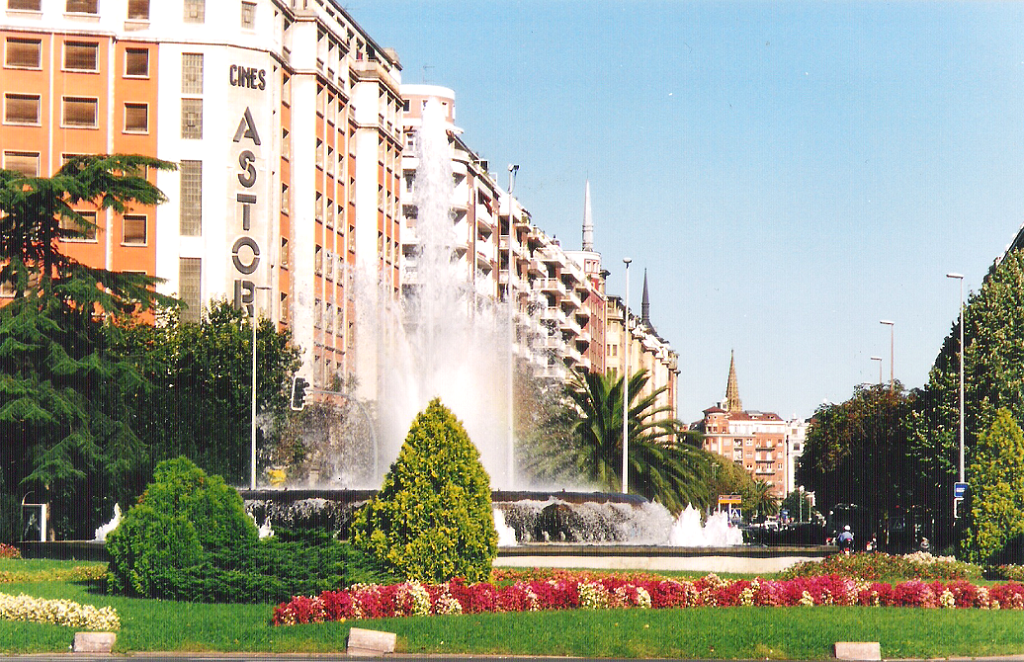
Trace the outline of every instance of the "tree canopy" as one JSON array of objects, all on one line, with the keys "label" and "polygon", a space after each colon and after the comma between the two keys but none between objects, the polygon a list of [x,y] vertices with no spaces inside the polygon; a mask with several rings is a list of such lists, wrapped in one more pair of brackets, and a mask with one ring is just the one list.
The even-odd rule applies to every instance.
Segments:
[{"label": "tree canopy", "polygon": [[[619,490],[622,484],[623,377],[609,374],[576,373],[564,392],[570,434],[568,439],[561,438],[559,443],[546,443],[533,456],[533,462],[527,466],[527,471],[540,478],[573,478],[578,481],[597,483],[606,489]],[[669,408],[656,404],[663,388],[640,396],[650,378],[643,370],[634,373],[629,382],[628,433],[629,491],[661,503],[674,512],[680,512],[689,502],[698,507],[706,506],[710,498],[706,480],[710,464],[707,454],[680,440],[683,436],[683,426],[678,420],[665,416]]]},{"label": "tree canopy", "polygon": [[123,386],[141,383],[141,377],[131,364],[110,351],[111,324],[157,305],[174,306],[174,300],[154,292],[155,278],[138,274],[120,273],[84,265],[60,250],[59,240],[91,235],[96,226],[80,212],[90,209],[123,212],[132,207],[162,203],[164,195],[145,178],[147,169],[170,169],[170,164],[143,156],[74,156],[52,178],[28,178],[13,171],[0,171],[0,279],[15,291],[14,298],[0,309],[0,438],[4,439],[0,459],[4,485],[13,490],[56,502],[54,527],[65,536],[92,535],[89,528],[100,511],[109,514],[115,499],[142,489],[137,469],[145,456],[143,445],[133,429]]},{"label": "tree canopy", "polygon": [[888,385],[861,385],[856,387],[851,398],[843,403],[823,405],[817,409],[808,430],[804,451],[797,468],[796,481],[815,493],[818,505],[825,512],[838,503],[856,504],[881,513],[900,503],[906,493],[903,417],[908,409],[908,398],[898,381],[891,390]]}]

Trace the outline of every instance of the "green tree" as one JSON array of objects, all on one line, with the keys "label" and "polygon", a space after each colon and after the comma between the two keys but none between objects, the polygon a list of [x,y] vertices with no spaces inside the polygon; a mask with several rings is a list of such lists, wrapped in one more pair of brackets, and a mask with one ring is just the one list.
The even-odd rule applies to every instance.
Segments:
[{"label": "green tree", "polygon": [[748,512],[753,512],[753,518],[758,519],[777,514],[779,510],[779,498],[773,494],[771,485],[764,480],[759,479],[754,481],[752,487],[749,492],[743,494],[743,508]]},{"label": "green tree", "polygon": [[[118,349],[146,378],[131,395],[138,435],[152,444],[154,461],[185,455],[208,473],[220,475],[235,485],[247,482],[251,439],[252,321],[242,312],[224,301],[211,303],[198,323],[182,322],[176,310],[162,312],[156,325],[137,322],[123,328]],[[278,331],[272,320],[260,319],[257,336],[257,378],[258,446],[261,460],[269,455],[289,412],[288,399],[290,380],[299,363],[298,350],[290,344],[290,331]]]},{"label": "green tree", "polygon": [[837,503],[853,503],[883,514],[895,505],[907,505],[907,487],[904,419],[910,402],[898,381],[892,390],[888,385],[857,386],[852,397],[843,403],[823,405],[817,409],[807,433],[807,440],[796,471],[796,481],[816,493],[819,505],[823,511],[831,510]]},{"label": "green tree", "polygon": [[[630,491],[660,502],[676,514],[690,502],[696,507],[705,507],[709,502],[710,496],[706,481],[709,463],[707,454],[680,440],[684,436],[682,423],[665,415],[670,409],[656,403],[664,387],[646,395],[640,395],[650,378],[642,369],[629,378],[630,401],[628,409],[629,469]],[[544,478],[551,476],[575,476],[576,480],[596,482],[611,490],[622,489],[622,428],[623,378],[609,374],[575,373],[565,392],[565,399],[570,404],[571,436],[567,444],[548,444],[536,453],[538,460],[528,467],[529,471]]]},{"label": "green tree", "polygon": [[131,365],[112,352],[110,335],[117,323],[156,305],[173,306],[175,300],[154,293],[155,278],[89,267],[61,252],[59,240],[90,235],[97,227],[79,210],[96,209],[117,212],[164,202],[164,195],[145,178],[146,168],[171,169],[170,164],[143,156],[75,156],[51,178],[28,178],[11,171],[0,171],[0,280],[14,287],[15,298],[0,309],[0,439],[0,470],[7,488],[51,503],[57,535],[69,537],[91,536],[99,519],[108,518],[115,502],[141,490],[146,451],[133,429],[124,387],[138,385],[143,378]]},{"label": "green tree", "polygon": [[813,521],[811,513],[815,508],[808,493],[798,490],[793,490],[781,501],[781,508],[789,511],[789,515],[793,520],[800,521]]},{"label": "green tree", "polygon": [[462,425],[447,407],[436,398],[414,420],[404,444],[375,498],[355,515],[351,528],[351,541],[354,546],[369,553],[389,570],[401,576],[422,581],[443,582],[455,577],[463,577],[470,581],[482,581],[488,577],[497,551],[497,533],[494,525],[489,478],[480,461],[479,454]]},{"label": "green tree", "polygon": [[719,495],[742,495],[752,493],[754,486],[754,482],[750,475],[737,463],[716,453],[708,453],[710,466],[708,487],[710,496],[710,505],[715,506]]},{"label": "green tree", "polygon": [[967,533],[963,542],[967,557],[976,562],[993,562],[999,560],[1009,543],[1024,535],[1024,434],[1008,409],[1000,409],[988,431],[979,437],[968,473],[971,487]]},{"label": "green tree", "polygon": [[[1019,424],[1024,421],[1024,251],[1015,251],[993,266],[979,290],[968,297],[964,317],[965,409],[965,436],[966,462],[970,464],[980,436],[992,427],[998,409],[1006,409]],[[914,405],[905,420],[912,498],[915,503],[928,506],[940,514],[939,530],[952,530],[952,485],[959,477],[959,394],[960,332],[958,315],[936,358],[927,383],[914,398]]]},{"label": "green tree", "polygon": [[151,597],[161,596],[177,581],[176,572],[198,565],[211,558],[217,559],[217,567],[238,568],[252,558],[258,539],[256,527],[245,511],[241,497],[218,476],[208,475],[184,457],[164,461],[157,465],[153,478],[137,504],[127,511],[119,527],[109,534],[106,544],[111,560],[107,584],[112,591]]}]

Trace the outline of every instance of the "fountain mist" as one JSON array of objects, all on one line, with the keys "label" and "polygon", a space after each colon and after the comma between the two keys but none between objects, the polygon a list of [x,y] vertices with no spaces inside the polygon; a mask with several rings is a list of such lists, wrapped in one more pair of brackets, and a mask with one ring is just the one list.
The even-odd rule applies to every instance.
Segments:
[{"label": "fountain mist", "polygon": [[418,210],[413,229],[419,244],[415,257],[415,285],[406,289],[401,304],[384,321],[392,333],[378,340],[380,374],[378,410],[382,449],[382,472],[397,454],[413,419],[436,396],[461,420],[479,451],[494,488],[507,485],[505,425],[505,366],[499,358],[506,354],[509,339],[496,318],[493,303],[477,296],[471,285],[470,270],[475,268],[475,256],[467,254],[468,264],[456,258],[456,225],[451,203],[454,192],[448,128],[441,104],[433,99],[426,104],[415,150],[419,161],[415,177],[413,200]]}]

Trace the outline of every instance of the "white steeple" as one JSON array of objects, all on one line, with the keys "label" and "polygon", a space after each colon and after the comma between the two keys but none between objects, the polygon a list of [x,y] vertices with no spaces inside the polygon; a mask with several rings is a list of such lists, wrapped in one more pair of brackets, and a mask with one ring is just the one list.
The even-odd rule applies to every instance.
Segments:
[{"label": "white steeple", "polygon": [[585,203],[583,228],[582,251],[594,251],[593,227],[589,179],[586,181],[585,198]]}]

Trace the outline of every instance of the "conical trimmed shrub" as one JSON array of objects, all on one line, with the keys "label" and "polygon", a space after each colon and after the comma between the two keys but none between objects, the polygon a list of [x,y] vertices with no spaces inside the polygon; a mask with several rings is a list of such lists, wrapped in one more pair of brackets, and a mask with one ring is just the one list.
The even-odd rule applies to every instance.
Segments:
[{"label": "conical trimmed shrub", "polygon": [[377,496],[356,514],[351,527],[351,543],[372,555],[390,571],[409,579],[440,583],[455,577],[463,577],[470,581],[487,580],[497,551],[497,537],[492,510],[489,477],[481,464],[479,454],[462,425],[449,409],[435,399],[415,419],[398,457],[391,467]]}]

